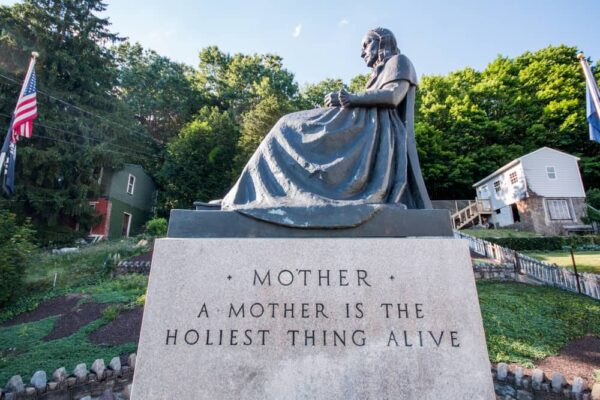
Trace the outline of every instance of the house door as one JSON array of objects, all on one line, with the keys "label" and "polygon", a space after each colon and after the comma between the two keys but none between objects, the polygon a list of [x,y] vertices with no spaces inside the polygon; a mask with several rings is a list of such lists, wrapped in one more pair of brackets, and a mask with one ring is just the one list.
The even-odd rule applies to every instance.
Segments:
[{"label": "house door", "polygon": [[517,205],[514,202],[511,206],[512,214],[514,223],[520,222],[520,216]]},{"label": "house door", "polygon": [[122,233],[121,231],[122,236],[129,237],[131,221],[131,214],[127,213],[123,213]]}]

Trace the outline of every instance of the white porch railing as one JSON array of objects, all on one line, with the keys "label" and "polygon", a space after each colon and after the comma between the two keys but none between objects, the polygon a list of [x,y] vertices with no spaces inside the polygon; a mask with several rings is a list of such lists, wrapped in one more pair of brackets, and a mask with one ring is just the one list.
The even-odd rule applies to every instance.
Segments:
[{"label": "white porch railing", "polygon": [[492,213],[492,209],[491,204],[489,199],[478,199],[478,198],[473,201],[469,201],[468,205],[462,209],[452,214],[451,218],[453,225],[454,229],[460,229],[472,223],[477,219],[480,224],[482,221],[481,215],[488,215]]}]

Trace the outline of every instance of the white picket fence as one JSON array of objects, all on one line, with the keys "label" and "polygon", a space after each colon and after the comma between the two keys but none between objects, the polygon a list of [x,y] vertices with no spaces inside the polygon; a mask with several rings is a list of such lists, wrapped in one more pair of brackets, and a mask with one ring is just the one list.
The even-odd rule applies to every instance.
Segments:
[{"label": "white picket fence", "polygon": [[545,263],[512,250],[490,242],[458,231],[454,231],[454,236],[459,239],[467,240],[471,249],[476,253],[496,261],[503,264],[512,264],[518,273],[526,275],[531,278],[542,283],[573,292],[579,292],[587,296],[600,300],[600,274],[588,273],[578,273],[579,281],[579,288],[578,290],[577,278],[576,274],[571,270],[552,264]]}]

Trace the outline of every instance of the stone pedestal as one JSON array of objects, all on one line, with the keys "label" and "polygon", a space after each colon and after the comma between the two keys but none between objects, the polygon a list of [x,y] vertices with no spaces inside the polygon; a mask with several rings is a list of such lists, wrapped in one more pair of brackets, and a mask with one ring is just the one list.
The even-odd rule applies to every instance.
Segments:
[{"label": "stone pedestal", "polygon": [[133,385],[133,400],[174,399],[182,400],[215,399],[325,399],[329,400],[376,399],[494,399],[492,379],[468,247],[465,242],[449,238],[169,238],[156,241]]}]

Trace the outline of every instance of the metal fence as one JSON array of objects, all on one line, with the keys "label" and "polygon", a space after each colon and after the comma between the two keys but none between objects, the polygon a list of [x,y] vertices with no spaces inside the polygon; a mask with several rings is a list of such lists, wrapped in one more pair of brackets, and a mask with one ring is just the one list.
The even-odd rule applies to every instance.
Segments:
[{"label": "metal fence", "polygon": [[513,264],[516,273],[525,275],[541,283],[574,292],[577,292],[596,299],[600,300],[600,274],[588,273],[580,273],[576,274],[572,271],[554,264],[549,264],[535,259],[515,251],[476,237],[455,230],[454,236],[459,239],[467,240],[471,249],[476,253],[496,261],[503,264]]}]

